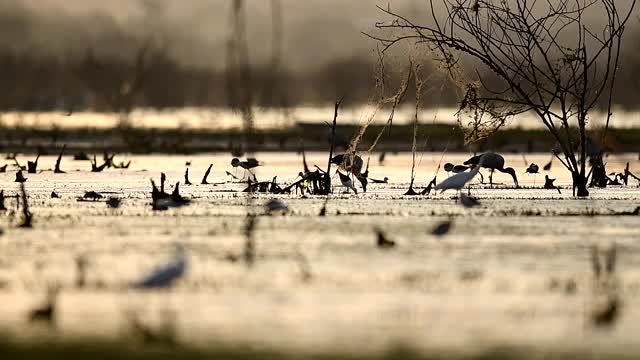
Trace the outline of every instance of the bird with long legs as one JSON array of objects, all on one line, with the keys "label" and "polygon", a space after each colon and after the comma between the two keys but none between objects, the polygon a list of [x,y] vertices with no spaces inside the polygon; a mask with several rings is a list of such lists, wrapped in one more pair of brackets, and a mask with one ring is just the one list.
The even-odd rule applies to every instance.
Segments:
[{"label": "bird with long legs", "polygon": [[[504,168],[505,162],[504,158],[500,155],[492,152],[485,152],[487,153],[480,154],[473,157],[464,162],[464,165],[480,165],[481,168],[486,168],[490,170],[490,174],[489,179],[491,188],[493,185],[492,178],[494,170],[497,170],[503,173],[506,173],[511,175],[515,184],[516,188],[519,188],[517,177],[514,169],[510,167]],[[481,165],[480,160],[481,158],[485,160],[483,162]]]},{"label": "bird with long legs", "polygon": [[434,190],[441,190],[441,193],[452,188],[458,192],[463,188],[477,175],[481,167],[485,164],[487,157],[486,153],[480,157],[477,164],[473,168],[473,169],[467,172],[462,172],[449,177],[435,186]]}]

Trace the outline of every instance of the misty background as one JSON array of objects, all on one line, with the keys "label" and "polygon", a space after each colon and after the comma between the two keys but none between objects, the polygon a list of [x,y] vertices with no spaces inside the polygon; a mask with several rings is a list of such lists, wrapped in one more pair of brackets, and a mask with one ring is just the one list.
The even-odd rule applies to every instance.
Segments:
[{"label": "misty background", "polygon": [[[156,0],[0,0],[0,110],[49,111],[69,108],[107,111],[139,107],[162,108],[201,106],[226,106],[228,102],[227,51],[232,29],[232,0],[192,0],[178,1]],[[331,104],[336,98],[345,95],[350,103],[367,103],[372,94],[376,56],[376,43],[361,33],[373,29],[375,22],[385,19],[375,5],[388,5],[400,13],[428,20],[428,0],[393,0],[389,1],[359,0],[261,0],[246,1],[246,40],[249,53],[255,105],[267,107]],[[615,100],[616,104],[627,109],[637,109],[640,90],[639,19],[632,19],[626,34]],[[425,106],[450,106],[458,100],[453,85],[445,83],[425,98]],[[274,11],[278,11],[282,24],[274,23]]]}]

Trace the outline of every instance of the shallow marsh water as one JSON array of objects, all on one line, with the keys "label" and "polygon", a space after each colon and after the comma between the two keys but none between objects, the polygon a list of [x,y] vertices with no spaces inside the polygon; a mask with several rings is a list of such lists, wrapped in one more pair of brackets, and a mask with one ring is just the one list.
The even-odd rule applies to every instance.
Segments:
[{"label": "shallow marsh water", "polygon": [[[584,200],[572,198],[568,173],[555,160],[550,173],[563,192],[541,189],[546,171],[535,177],[523,175],[526,165],[522,155],[506,155],[507,165],[515,167],[522,189],[514,189],[509,175],[496,173],[494,189],[475,180],[470,191],[483,202],[479,208],[465,209],[454,201],[455,193],[410,197],[404,196],[410,175],[410,154],[388,155],[384,166],[378,165],[377,154],[371,156],[370,178],[390,177],[390,184],[370,184],[367,194],[343,194],[335,177],[336,190],[327,203],[327,217],[317,217],[325,197],[277,196],[289,202],[290,213],[283,216],[258,216],[256,231],[257,261],[249,270],[242,260],[247,198],[243,184],[230,182],[224,171],[234,172],[227,154],[187,156],[122,156],[114,160],[133,160],[130,169],[89,173],[90,164],[65,158],[61,165],[66,174],[52,174],[55,157],[41,157],[39,174],[24,174],[34,219],[34,229],[19,229],[14,199],[5,200],[9,209],[2,218],[0,244],[0,316],[4,330],[21,339],[42,336],[42,330],[25,322],[29,310],[42,302],[48,285],[62,285],[55,332],[63,336],[99,336],[115,339],[127,335],[126,311],[135,311],[153,327],[171,312],[181,342],[205,346],[212,341],[258,347],[323,352],[337,350],[371,353],[402,345],[428,352],[433,349],[469,350],[502,345],[543,347],[560,351],[575,348],[598,352],[637,352],[636,337],[640,315],[640,216],[614,216],[640,205],[640,189],[633,179],[628,186],[592,190],[592,196]],[[608,245],[614,241],[619,246],[618,273],[623,306],[619,320],[611,328],[595,328],[587,315],[594,295],[589,250],[592,244]],[[176,242],[186,245],[190,262],[188,274],[171,291],[141,292],[128,289],[128,285],[171,257]],[[181,182],[181,193],[193,199],[192,205],[159,213],[150,210],[150,177],[159,183],[160,171],[166,172],[169,183]],[[301,169],[300,154],[257,154],[266,165],[257,170],[258,179],[269,180],[277,174],[279,182],[290,183]],[[433,176],[442,155],[429,153],[421,157],[415,182],[420,190]],[[102,202],[77,202],[76,198],[91,190],[124,198],[120,209],[110,209]],[[610,156],[607,170],[619,172],[629,160],[632,171],[640,172],[637,154]],[[88,258],[87,289],[75,289],[76,257]],[[398,246],[385,251],[376,247],[374,227],[380,227]],[[0,187],[10,196],[18,190],[13,171],[0,175]],[[429,233],[434,226],[449,218],[455,223],[449,234],[438,239]],[[253,211],[262,213],[262,205],[274,195],[253,195]],[[528,154],[525,159],[543,166],[551,159],[548,154]],[[308,154],[308,163],[326,167],[326,154]],[[195,185],[182,186],[186,161],[191,161],[190,178]],[[446,154],[443,162],[462,163],[467,154]],[[208,164],[214,164],[208,185],[198,184]],[[62,198],[50,199],[52,189]],[[438,179],[448,176],[441,169]]]}]

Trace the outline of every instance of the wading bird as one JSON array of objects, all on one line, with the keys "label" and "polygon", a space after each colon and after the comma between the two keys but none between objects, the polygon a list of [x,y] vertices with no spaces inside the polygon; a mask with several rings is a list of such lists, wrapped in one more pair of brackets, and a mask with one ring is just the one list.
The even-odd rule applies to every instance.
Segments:
[{"label": "wading bird", "polygon": [[445,191],[450,189],[454,189],[458,191],[466,186],[465,185],[469,182],[478,174],[479,170],[486,161],[484,155],[479,161],[479,162],[471,171],[467,172],[462,172],[454,175],[448,178],[435,186],[434,190],[441,190],[441,193]]},{"label": "wading bird", "polygon": [[531,162],[525,172],[529,174],[534,174],[534,186],[535,184],[536,174],[540,173],[539,172],[539,166],[536,164]]},{"label": "wading bird", "polygon": [[350,190],[348,189],[352,189],[357,196],[357,189],[353,186],[353,182],[351,178],[347,175],[342,174],[340,171],[336,171],[338,174],[340,179],[343,186],[347,188],[347,192]]},{"label": "wading bird", "polygon": [[[464,162],[465,165],[477,165],[479,164],[481,168],[486,168],[490,170],[490,184],[492,187],[492,176],[494,171],[497,170],[503,173],[507,173],[511,175],[516,186],[519,187],[515,171],[512,167],[504,168],[505,160],[501,155],[492,152],[488,152],[483,154],[477,155],[471,158]],[[480,164],[480,159],[483,158],[484,162]]]},{"label": "wading bird", "polygon": [[167,288],[173,285],[177,280],[183,276],[186,271],[188,265],[188,261],[184,247],[179,244],[176,247],[174,257],[168,264],[158,268],[142,279],[132,285],[134,288],[145,289],[150,289]]},{"label": "wading bird", "polygon": [[249,158],[248,157],[246,161],[241,161],[237,158],[233,158],[231,162],[232,167],[234,167],[237,171],[237,167],[242,167],[245,171],[249,171],[252,174],[251,169],[255,168],[262,165],[257,159],[253,158]]},{"label": "wading bird", "polygon": [[446,163],[443,168],[447,173],[451,172],[456,173],[460,173],[468,170],[469,168],[470,170],[470,166],[460,165],[455,165],[451,163]]},{"label": "wading bird", "polygon": [[384,177],[384,179],[383,180],[375,179],[371,178],[372,183],[388,183],[389,179],[388,177]]}]

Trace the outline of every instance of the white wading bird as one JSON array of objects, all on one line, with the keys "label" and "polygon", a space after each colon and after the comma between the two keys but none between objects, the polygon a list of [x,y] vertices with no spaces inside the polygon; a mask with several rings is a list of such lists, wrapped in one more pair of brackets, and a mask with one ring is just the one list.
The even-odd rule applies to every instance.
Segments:
[{"label": "white wading bird", "polygon": [[167,264],[158,268],[139,281],[133,284],[132,287],[142,289],[151,289],[168,288],[176,281],[183,276],[186,271],[188,261],[184,247],[178,244],[176,247],[176,251],[173,259]]},{"label": "white wading bird", "polygon": [[482,156],[479,160],[478,164],[471,170],[467,172],[462,172],[454,175],[448,178],[435,186],[434,190],[441,190],[441,193],[445,191],[450,189],[454,189],[458,191],[465,187],[465,185],[473,179],[478,173],[480,169],[485,162],[486,156]]}]

